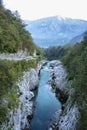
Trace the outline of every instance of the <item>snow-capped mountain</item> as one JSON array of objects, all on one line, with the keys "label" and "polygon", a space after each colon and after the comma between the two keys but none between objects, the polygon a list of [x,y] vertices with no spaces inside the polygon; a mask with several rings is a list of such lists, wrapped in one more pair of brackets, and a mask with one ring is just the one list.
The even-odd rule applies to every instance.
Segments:
[{"label": "snow-capped mountain", "polygon": [[63,17],[57,16],[53,16],[55,17],[51,17],[43,18],[38,20],[32,21],[25,21],[25,22],[28,26],[26,28],[31,34],[32,37],[35,43],[41,47],[46,47],[54,45],[63,45],[67,43],[69,43],[69,41],[76,36],[80,35],[81,34],[87,30],[87,21],[82,20],[78,19],[74,19]]}]

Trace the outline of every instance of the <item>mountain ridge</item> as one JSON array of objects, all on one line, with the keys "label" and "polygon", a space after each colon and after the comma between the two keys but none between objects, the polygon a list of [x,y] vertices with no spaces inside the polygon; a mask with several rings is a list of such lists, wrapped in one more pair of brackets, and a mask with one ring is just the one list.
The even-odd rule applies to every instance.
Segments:
[{"label": "mountain ridge", "polygon": [[85,31],[85,32],[71,39],[70,43],[72,44],[79,43],[84,40],[84,37],[87,36],[87,31]]},{"label": "mountain ridge", "polygon": [[49,18],[57,17],[56,18],[58,17],[60,20],[63,19],[70,19],[75,20],[79,20],[87,22],[87,20],[78,18],[73,18],[60,15],[56,15],[54,16],[50,16],[39,18],[34,20],[30,20],[26,19],[23,21],[29,21],[27,22],[31,21],[30,22],[41,20]]},{"label": "mountain ridge", "polygon": [[54,16],[52,17],[48,17],[32,21],[25,21],[25,22],[28,26],[26,28],[31,34],[32,37],[34,42],[38,45],[42,47],[46,47],[54,45],[63,45],[70,42],[72,38],[79,35],[83,33],[87,30],[87,22],[86,20],[76,19],[69,18],[65,17],[58,16]]}]

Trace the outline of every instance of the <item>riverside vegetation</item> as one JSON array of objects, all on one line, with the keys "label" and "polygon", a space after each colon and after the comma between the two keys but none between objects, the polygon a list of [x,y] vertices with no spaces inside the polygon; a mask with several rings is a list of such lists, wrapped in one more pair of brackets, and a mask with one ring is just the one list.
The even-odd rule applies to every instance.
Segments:
[{"label": "riverside vegetation", "polygon": [[67,79],[71,82],[71,86],[73,87],[75,91],[72,97],[72,104],[76,102],[78,106],[80,113],[79,124],[79,128],[76,129],[82,130],[86,130],[87,128],[87,35],[81,43],[79,43],[75,44],[71,50],[70,50],[66,56],[64,56],[63,60],[62,60],[65,67],[66,67],[68,74]]},{"label": "riverside vegetation", "polygon": [[61,47],[61,46],[56,47],[58,46],[51,47],[45,50],[44,55],[50,60],[56,59],[60,59],[65,67],[67,71],[67,78],[69,82],[70,80],[71,87],[74,88],[74,94],[72,96],[71,100],[71,104],[72,106],[75,102],[78,105],[79,111],[80,112],[79,123],[76,129],[79,130],[87,130],[87,36],[85,36],[83,41],[80,43],[74,44],[76,45],[71,45],[67,44],[67,45]]},{"label": "riverside vegetation", "polygon": [[[84,40],[80,43],[74,44],[76,45],[69,45],[47,48],[44,52],[45,57],[49,59],[50,60],[56,59],[60,59],[65,67],[67,71],[67,78],[70,82],[75,91],[73,95],[72,96],[72,104],[77,103],[79,110],[80,113],[79,122],[77,129],[78,130],[87,130],[87,36],[85,36]],[[13,13],[9,10],[5,9],[2,3],[2,0],[0,0],[0,53],[15,53],[21,50],[27,51],[28,54],[33,55],[33,54],[36,49],[36,53],[42,55],[41,49],[34,44],[30,34],[25,29],[25,25],[20,18],[18,13],[17,12]],[[3,121],[7,120],[7,116],[6,116],[8,107],[13,109],[13,108],[17,107],[18,103],[18,99],[17,88],[16,82],[18,77],[22,74],[23,71],[25,71],[31,67],[36,67],[37,64],[41,57],[37,57],[39,58],[28,60],[22,60],[18,61],[10,60],[12,61],[6,60],[1,60],[0,58],[0,125],[1,125]]]},{"label": "riverside vegetation", "polygon": [[19,16],[17,12],[14,13],[14,15],[11,11],[4,8],[2,0],[0,0],[0,53],[10,54],[11,53],[15,53],[15,54],[19,51],[24,50],[22,51],[27,52],[28,55],[33,56],[34,51],[36,51],[36,52],[39,56],[35,58],[27,60],[26,59],[18,60],[14,60],[0,59],[0,128],[3,121],[8,120],[7,117],[7,112],[9,108],[12,109],[13,109],[18,106],[18,99],[19,95],[17,94],[18,88],[16,84],[17,78],[23,74],[21,73],[30,69],[28,68],[35,68],[37,65],[38,61],[42,60],[41,59],[41,51],[39,47],[38,47],[34,44],[32,39],[30,33],[27,33],[29,32],[25,30],[25,26]]}]

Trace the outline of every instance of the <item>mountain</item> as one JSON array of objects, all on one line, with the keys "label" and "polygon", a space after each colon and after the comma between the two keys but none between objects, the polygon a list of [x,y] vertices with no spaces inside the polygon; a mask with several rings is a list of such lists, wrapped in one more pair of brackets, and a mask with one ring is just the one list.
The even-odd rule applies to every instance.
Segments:
[{"label": "mountain", "polygon": [[81,34],[87,30],[87,21],[78,19],[73,19],[64,17],[56,16],[52,16],[54,17],[49,17],[40,19],[33,21],[23,21],[27,24],[26,29],[30,32],[34,42],[41,47],[46,47],[54,45],[63,45],[67,43],[69,43],[70,40],[76,36],[77,36]]},{"label": "mountain", "polygon": [[85,32],[71,39],[70,42],[72,44],[79,43],[84,40],[84,37],[87,36],[87,31],[85,31]]}]

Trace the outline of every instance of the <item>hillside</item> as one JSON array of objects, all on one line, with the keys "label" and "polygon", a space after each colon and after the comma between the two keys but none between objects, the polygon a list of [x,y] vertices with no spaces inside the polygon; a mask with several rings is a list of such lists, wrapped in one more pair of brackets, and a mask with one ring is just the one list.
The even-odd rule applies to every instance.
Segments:
[{"label": "hillside", "polygon": [[78,44],[75,44],[69,53],[64,57],[63,62],[66,67],[68,74],[67,78],[71,83],[71,87],[75,90],[72,96],[72,104],[73,104],[77,103],[80,113],[79,124],[79,128],[76,129],[79,130],[77,129],[82,130],[87,130],[87,35],[82,42]]},{"label": "hillside", "polygon": [[58,16],[53,16],[55,17],[50,17],[37,20],[33,21],[23,21],[27,24],[26,29],[30,32],[33,39],[36,44],[42,47],[46,47],[54,45],[63,45],[70,42],[70,40],[76,36],[80,35],[81,34],[87,30],[87,21],[76,19],[67,18]]},{"label": "hillside", "polygon": [[36,47],[34,43],[33,42],[32,38],[30,34],[26,29],[25,31],[25,25],[22,20],[21,20],[17,11],[13,14],[10,10],[5,9],[2,4],[2,2],[0,2],[0,52],[5,52],[14,53],[20,50],[25,50],[29,52],[31,54],[33,53]]},{"label": "hillside", "polygon": [[[62,97],[65,94],[67,98],[67,93],[69,95],[68,100],[62,105],[64,105],[62,115],[59,120],[60,120],[59,126],[62,127],[61,130],[65,130],[70,129],[74,130],[73,127],[75,124],[70,120],[74,120],[73,119],[77,121],[78,119],[78,123],[75,129],[76,130],[87,130],[87,35],[85,31],[84,35],[84,38],[82,42],[74,44],[68,44],[61,47],[62,46],[56,46],[47,48],[45,51],[45,57],[49,60],[56,60],[61,59],[62,63],[63,63],[63,67],[65,68],[67,73],[67,77],[66,78],[69,84],[69,89],[70,90],[66,91],[68,89],[68,85],[63,85],[67,88],[66,89],[61,85],[57,83],[59,81],[58,78],[60,78],[61,74],[57,73],[57,66],[54,64],[52,64],[56,66],[53,72],[55,72],[52,79],[56,82],[55,86],[59,88],[57,92],[58,96],[60,97],[60,99],[66,100],[66,98],[64,97]],[[71,114],[71,112],[75,112],[75,110],[74,111],[72,110],[74,105],[76,105],[76,107],[78,107],[79,114],[79,118],[77,115],[74,119],[73,116],[75,116],[75,113],[73,114]],[[69,128],[71,124],[73,124],[71,128]],[[61,94],[59,94],[58,93],[60,90],[61,92]],[[61,129],[56,129],[59,130]],[[59,95],[63,95],[61,96]],[[59,118],[59,115],[58,116]]]},{"label": "hillside", "polygon": [[[40,54],[40,49],[34,44],[31,36],[29,32],[25,30],[25,26],[16,11],[14,15],[10,10],[8,10],[3,7],[2,0],[0,0],[0,130],[11,130],[15,129],[16,130],[20,130],[18,126],[15,128],[11,128],[14,127],[15,127],[15,121],[13,120],[16,120],[20,127],[21,118],[18,123],[18,119],[20,115],[17,111],[21,111],[22,115],[21,117],[23,121],[23,109],[24,111],[25,109],[25,102],[28,102],[27,108],[29,110],[31,106],[30,105],[32,104],[29,100],[32,98],[32,92],[29,90],[31,85],[32,85],[33,87],[34,83],[30,81],[34,81],[36,83],[34,79],[35,79],[37,75],[36,71],[33,69],[30,68],[36,68],[39,61],[40,60],[41,60],[39,56],[34,55],[34,52],[36,52]],[[20,94],[23,97],[20,101]],[[28,98],[25,98],[25,95],[28,95]],[[26,113],[24,116],[26,117],[27,116]],[[24,90],[26,94],[22,94],[24,93]],[[21,103],[21,107],[20,109],[20,105]],[[27,110],[24,112],[25,114],[26,112]],[[29,76],[28,77],[28,78],[25,77]],[[31,74],[31,79],[30,77]],[[22,77],[21,79],[19,78]],[[28,81],[25,80],[27,79]],[[27,111],[30,112],[32,111]],[[31,73],[30,71],[31,69]],[[24,73],[24,77],[23,75]],[[35,78],[34,77],[35,74]],[[19,81],[19,85],[18,83]],[[23,85],[23,89],[22,87]],[[24,101],[23,99],[24,97]],[[17,117],[16,116],[17,113]]]},{"label": "hillside", "polygon": [[72,44],[79,43],[84,40],[84,37],[87,36],[87,31],[71,39],[70,42]]}]

